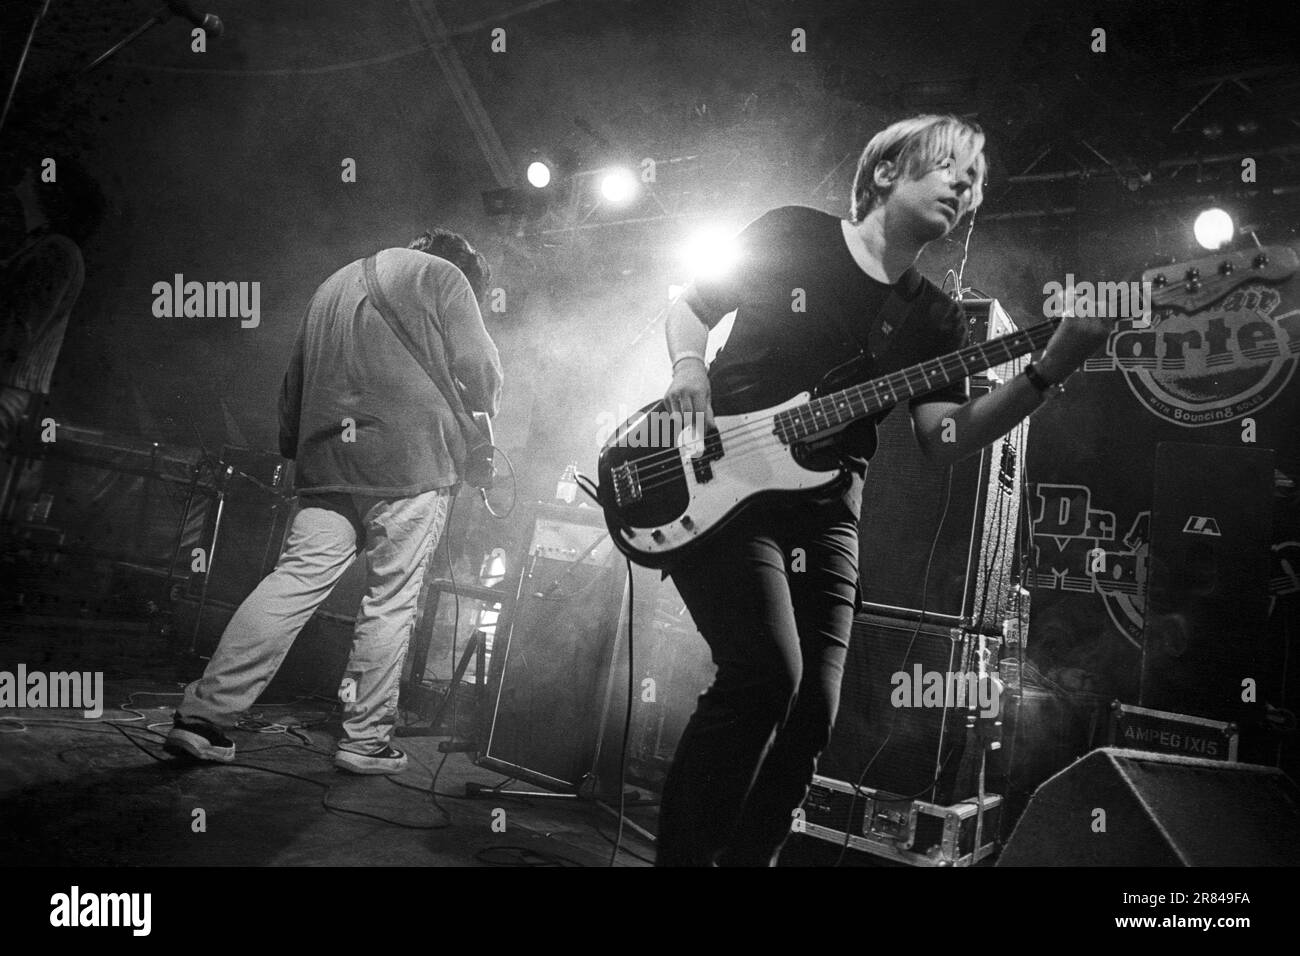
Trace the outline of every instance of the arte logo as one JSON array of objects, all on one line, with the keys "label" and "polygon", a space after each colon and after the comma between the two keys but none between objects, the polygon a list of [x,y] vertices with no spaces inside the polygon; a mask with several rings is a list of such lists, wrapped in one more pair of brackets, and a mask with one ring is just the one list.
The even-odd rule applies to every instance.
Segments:
[{"label": "arte logo", "polygon": [[1300,359],[1300,309],[1278,315],[1281,297],[1274,287],[1258,283],[1241,287],[1217,303],[1193,313],[1158,308],[1149,326],[1135,320],[1120,320],[1107,342],[1107,357],[1085,362],[1086,371],[1120,371],[1137,399],[1158,418],[1189,428],[1227,423],[1260,411],[1287,386]]}]

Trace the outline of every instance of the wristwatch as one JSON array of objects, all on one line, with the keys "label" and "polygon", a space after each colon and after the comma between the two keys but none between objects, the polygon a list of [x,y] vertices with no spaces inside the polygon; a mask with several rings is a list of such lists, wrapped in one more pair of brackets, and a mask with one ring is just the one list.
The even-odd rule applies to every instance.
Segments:
[{"label": "wristwatch", "polygon": [[1024,369],[1024,375],[1035,389],[1046,398],[1051,398],[1064,393],[1064,383],[1054,383],[1045,378],[1031,361]]}]

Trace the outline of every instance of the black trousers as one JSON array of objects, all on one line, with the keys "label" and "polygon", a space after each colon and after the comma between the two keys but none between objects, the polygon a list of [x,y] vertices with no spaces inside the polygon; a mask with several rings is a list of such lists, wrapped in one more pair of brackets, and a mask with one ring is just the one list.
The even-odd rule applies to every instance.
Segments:
[{"label": "black trousers", "polygon": [[845,504],[796,503],[754,508],[669,572],[711,652],[718,671],[683,733],[662,796],[657,864],[663,866],[773,866],[791,827],[793,811],[802,803],[834,720],[856,602],[858,550],[856,520]]}]

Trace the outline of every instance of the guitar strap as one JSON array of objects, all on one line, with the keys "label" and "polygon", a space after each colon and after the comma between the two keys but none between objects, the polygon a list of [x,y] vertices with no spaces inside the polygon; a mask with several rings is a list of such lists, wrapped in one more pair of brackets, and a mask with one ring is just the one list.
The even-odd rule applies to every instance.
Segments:
[{"label": "guitar strap", "polygon": [[909,267],[899,281],[891,287],[869,330],[868,340],[870,348],[878,366],[882,365],[884,357],[890,353],[903,327],[915,308],[922,279],[915,267]]},{"label": "guitar strap", "polygon": [[[469,449],[474,449],[486,443],[488,439],[469,415],[458,394],[444,384],[444,379],[433,372],[425,362],[406,329],[397,320],[377,280],[377,253],[364,261],[364,272],[367,295],[385,322],[412,357],[438,388],[457,420]],[[451,377],[449,369],[446,379]]]},{"label": "guitar strap", "polygon": [[[888,289],[881,307],[871,321],[868,331],[866,343],[841,323],[838,316],[833,319],[849,346],[857,352],[859,358],[865,360],[869,357],[873,367],[873,374],[879,375],[883,359],[892,349],[915,304],[921,277],[914,267],[910,267],[899,281]],[[865,607],[861,573],[855,582],[854,613],[861,613]]]},{"label": "guitar strap", "polygon": [[856,358],[847,361],[871,360],[873,375],[885,374],[884,359],[892,350],[916,303],[916,297],[921,277],[914,267],[910,267],[898,283],[888,288],[881,306],[870,319],[865,342],[860,331],[845,327],[839,316],[831,316],[833,321],[849,349],[856,354]]}]

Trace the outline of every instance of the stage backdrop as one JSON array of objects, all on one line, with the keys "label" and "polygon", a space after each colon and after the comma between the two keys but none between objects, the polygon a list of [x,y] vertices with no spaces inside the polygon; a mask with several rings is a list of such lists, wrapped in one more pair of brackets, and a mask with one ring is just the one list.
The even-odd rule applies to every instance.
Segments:
[{"label": "stage backdrop", "polygon": [[[1275,455],[1266,657],[1260,686],[1277,706],[1289,697],[1294,708],[1300,676],[1292,659],[1290,687],[1282,688],[1287,642],[1295,643],[1300,595],[1300,513],[1296,489],[1300,469],[1300,276],[1276,281],[1247,280],[1221,299],[1190,311],[1158,306],[1149,317],[1120,320],[1101,353],[1069,380],[1066,393],[1036,412],[1029,434],[1027,490],[1033,545],[1030,558],[1033,595],[1028,656],[1052,685],[1137,701],[1147,582],[1156,447],[1160,442],[1192,442],[1249,449],[1272,449]],[[1104,572],[1095,571],[1088,554],[1098,547],[1105,552]],[[1204,270],[1204,289],[1223,278],[1216,271]],[[1287,260],[1294,250],[1275,246],[1274,262]],[[1182,278],[1185,265],[1162,269],[1173,280]],[[1217,476],[1208,468],[1199,478],[1212,483]],[[1243,253],[1248,272],[1255,250]],[[1227,487],[1225,506],[1237,490]]]}]

